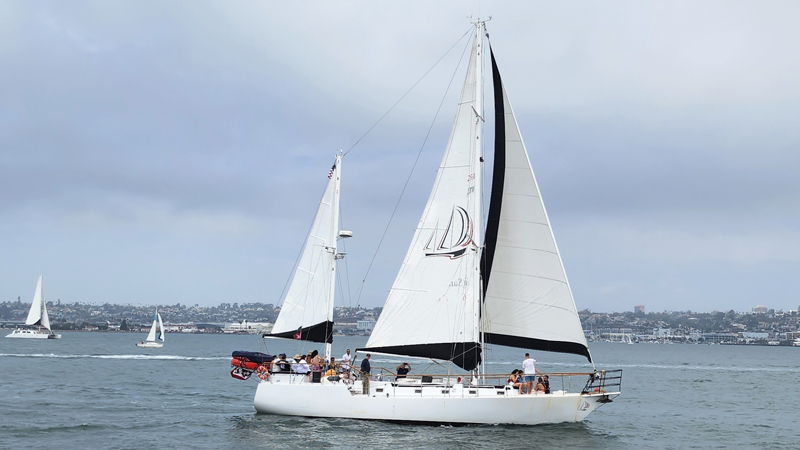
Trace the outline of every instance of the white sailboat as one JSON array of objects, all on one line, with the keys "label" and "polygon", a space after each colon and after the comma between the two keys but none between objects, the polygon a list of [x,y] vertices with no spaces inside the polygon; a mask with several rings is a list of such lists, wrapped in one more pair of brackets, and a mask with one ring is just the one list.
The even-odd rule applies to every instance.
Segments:
[{"label": "white sailboat", "polygon": [[[354,383],[336,376],[322,379],[290,373],[261,374],[253,404],[258,412],[298,416],[355,418],[409,422],[534,424],[582,421],[593,410],[620,394],[621,371],[564,374],[588,379],[581,389],[569,393],[565,386],[548,394],[521,394],[506,383],[507,374],[486,374],[481,352],[489,344],[581,355],[592,361],[565,273],[539,190],[493,55],[491,56],[495,106],[495,152],[491,198],[485,235],[482,229],[482,161],[484,22],[476,22],[471,55],[452,131],[431,193],[407,253],[366,347],[357,351],[445,361],[462,370],[462,374],[409,376],[398,380],[373,372],[369,382]],[[273,332],[265,337],[282,337],[327,343],[326,355],[330,355],[341,157],[337,157],[303,254]]]},{"label": "white sailboat", "polygon": [[163,347],[165,339],[163,323],[161,317],[156,308],[156,310],[151,328],[145,341],[141,341],[135,345],[138,347],[147,348],[159,348]]},{"label": "white sailboat", "polygon": [[36,328],[17,328],[10,334],[6,335],[7,338],[47,339],[60,339],[61,335],[52,332],[42,288],[42,275],[40,275],[30,309],[24,325],[38,327]]}]

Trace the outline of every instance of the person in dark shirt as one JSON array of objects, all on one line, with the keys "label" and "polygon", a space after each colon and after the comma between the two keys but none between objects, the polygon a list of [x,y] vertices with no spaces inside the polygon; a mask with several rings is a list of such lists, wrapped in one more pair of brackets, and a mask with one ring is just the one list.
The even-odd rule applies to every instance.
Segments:
[{"label": "person in dark shirt", "polygon": [[369,395],[369,385],[371,368],[369,360],[370,360],[371,354],[366,354],[365,358],[362,362],[360,368],[361,366],[362,386],[362,393]]},{"label": "person in dark shirt", "polygon": [[365,359],[362,361],[361,366],[361,372],[363,372],[366,374],[370,374],[371,372],[370,359],[371,355],[370,354],[366,354]]},{"label": "person in dark shirt", "polygon": [[551,392],[550,388],[549,377],[548,375],[544,375],[543,378],[543,383],[545,388],[545,392],[546,394],[550,394]]},{"label": "person in dark shirt", "polygon": [[406,378],[406,375],[410,372],[411,368],[410,364],[406,363],[408,362],[403,362],[403,363],[398,366],[397,366],[396,370],[397,374],[396,380],[403,379],[401,378]]}]

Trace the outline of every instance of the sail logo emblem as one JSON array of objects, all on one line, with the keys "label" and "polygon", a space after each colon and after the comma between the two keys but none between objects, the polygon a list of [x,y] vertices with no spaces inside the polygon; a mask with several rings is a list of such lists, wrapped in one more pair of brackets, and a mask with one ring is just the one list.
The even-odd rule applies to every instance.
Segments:
[{"label": "sail logo emblem", "polygon": [[584,401],[579,407],[578,409],[581,411],[585,411],[589,409],[590,408],[590,404],[588,402]]},{"label": "sail logo emblem", "polygon": [[447,225],[443,230],[439,230],[439,224],[438,219],[435,227],[423,249],[426,257],[433,256],[438,256],[447,257],[451,259],[456,259],[464,256],[469,245],[472,241],[473,227],[473,223],[464,207],[454,206]]}]

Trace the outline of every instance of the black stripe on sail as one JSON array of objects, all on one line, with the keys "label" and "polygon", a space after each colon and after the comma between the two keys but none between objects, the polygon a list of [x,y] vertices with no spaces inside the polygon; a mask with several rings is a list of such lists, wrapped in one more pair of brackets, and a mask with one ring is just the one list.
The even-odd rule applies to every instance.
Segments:
[{"label": "black stripe on sail", "polygon": [[374,352],[413,357],[430,358],[452,362],[463,369],[469,371],[475,369],[481,363],[481,349],[480,344],[472,342],[467,343],[449,343],[425,344],[363,348],[355,349],[359,352]]},{"label": "black stripe on sail", "polygon": [[333,321],[327,321],[321,323],[293,331],[278,333],[266,333],[261,336],[264,337],[268,337],[292,339],[323,343],[332,343],[333,335]]},{"label": "black stripe on sail", "polygon": [[579,343],[559,341],[554,341],[491,333],[485,333],[484,336],[485,343],[526,349],[583,355],[592,363],[591,356],[587,347]]},{"label": "black stripe on sail", "polygon": [[484,296],[487,291],[498,236],[504,184],[506,156],[505,116],[504,107],[503,88],[502,83],[493,52],[491,52],[495,113],[495,143],[492,188],[484,242],[484,249],[482,253],[480,265]]}]

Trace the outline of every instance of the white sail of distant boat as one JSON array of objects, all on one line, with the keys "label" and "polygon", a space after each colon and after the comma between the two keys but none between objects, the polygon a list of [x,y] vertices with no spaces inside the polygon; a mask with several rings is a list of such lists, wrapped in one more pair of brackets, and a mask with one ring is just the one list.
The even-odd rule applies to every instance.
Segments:
[{"label": "white sail of distant boat", "polygon": [[156,308],[156,310],[150,330],[146,339],[136,344],[137,347],[150,348],[159,348],[163,347],[165,339],[163,323],[161,317]]},{"label": "white sail of distant boat", "polygon": [[[394,374],[393,370],[372,366],[372,373],[352,372],[361,381],[354,384],[349,372],[324,378],[294,373],[267,373],[263,366],[265,355],[241,356],[244,352],[235,352],[232,365],[258,370],[260,380],[253,403],[258,412],[315,417],[336,417],[430,423],[536,424],[582,421],[587,415],[620,394],[621,370],[551,375],[551,381],[561,379],[561,388],[547,394],[540,392],[524,394],[506,384],[507,374],[486,374],[483,351],[488,344],[581,355],[594,366],[541,195],[493,54],[491,54],[495,131],[493,181],[485,233],[482,228],[483,68],[486,32],[483,21],[477,21],[466,75],[452,130],[428,200],[382,311],[367,344],[357,352],[427,359],[447,366],[447,374]],[[338,179],[335,190],[329,185],[311,230],[306,246],[287,298],[272,336],[323,342],[330,345],[328,330],[334,290],[336,221],[329,218],[338,216]],[[569,376],[588,377],[576,392],[570,389]],[[316,326],[326,328],[322,338],[312,340],[310,331]],[[328,229],[317,222],[325,217]],[[337,195],[326,200],[332,188]]]},{"label": "white sail of distant boat", "polygon": [[33,300],[25,322],[26,326],[38,327],[36,328],[20,328],[16,329],[5,337],[12,338],[52,339],[58,339],[62,336],[52,332],[42,288],[43,275],[39,275],[37,284]]}]

